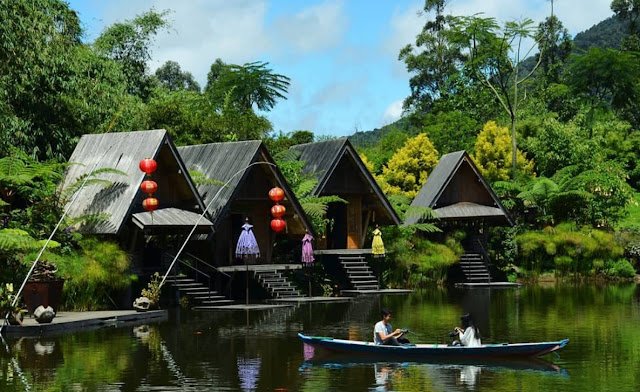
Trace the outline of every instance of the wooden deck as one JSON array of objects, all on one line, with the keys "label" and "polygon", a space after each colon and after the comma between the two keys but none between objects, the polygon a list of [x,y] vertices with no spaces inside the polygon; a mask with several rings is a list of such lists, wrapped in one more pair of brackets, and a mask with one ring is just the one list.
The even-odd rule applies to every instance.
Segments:
[{"label": "wooden deck", "polygon": [[38,336],[97,329],[108,327],[119,327],[167,320],[169,313],[165,310],[157,310],[142,312],[138,312],[134,310],[118,310],[114,311],[98,311],[76,312],[59,312],[50,324],[39,324],[34,318],[30,317],[25,318],[22,326],[5,325],[3,332],[7,336]]},{"label": "wooden deck", "polygon": [[328,249],[326,250],[314,250],[314,255],[355,255],[353,256],[360,255],[367,255],[372,254],[372,249]]},{"label": "wooden deck", "polygon": [[247,265],[241,264],[230,266],[225,266],[217,267],[217,270],[223,272],[243,272],[246,270],[253,272],[258,271],[270,271],[277,270],[275,271],[286,270],[295,270],[303,268],[299,262],[295,264],[261,264]]}]

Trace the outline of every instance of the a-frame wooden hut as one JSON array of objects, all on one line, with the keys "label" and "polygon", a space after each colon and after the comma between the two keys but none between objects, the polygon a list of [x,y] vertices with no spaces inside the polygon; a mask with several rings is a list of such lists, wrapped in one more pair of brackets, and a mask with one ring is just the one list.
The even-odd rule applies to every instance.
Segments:
[{"label": "a-frame wooden hut", "polygon": [[372,175],[364,165],[357,152],[346,137],[334,140],[304,144],[291,147],[300,154],[299,159],[304,162],[303,172],[315,176],[318,181],[312,193],[317,196],[336,195],[344,199],[349,203],[334,203],[329,206],[327,216],[334,220],[333,229],[327,233],[325,249],[360,249],[364,247],[367,230],[371,224],[389,225],[400,224],[399,217],[389,202]]},{"label": "a-frame wooden hut", "polygon": [[[149,250],[149,236],[160,235],[185,235],[197,224],[198,233],[211,232],[213,225],[207,216],[199,219],[204,209],[204,205],[168,133],[163,129],[157,130],[82,135],[69,161],[70,165],[63,181],[63,190],[80,180],[94,168],[99,169],[104,168],[115,169],[123,173],[102,173],[98,177],[111,182],[107,187],[99,184],[88,185],[81,189],[74,203],[69,205],[69,216],[78,217],[101,213],[105,218],[95,223],[86,225],[81,229],[87,232],[107,236],[119,241],[121,245],[133,255],[134,271],[139,273],[161,271],[162,241],[156,241],[153,252]],[[158,190],[154,195],[159,201],[159,208],[152,213],[143,209],[142,202],[147,196],[139,188],[146,175],[139,168],[139,162],[146,158],[156,159],[157,169],[150,178],[158,184]]]},{"label": "a-frame wooden hut", "polygon": [[[435,215],[439,220],[438,225],[446,229],[462,229],[467,233],[463,244],[466,253],[462,258],[463,263],[473,264],[476,260],[478,265],[472,267],[480,269],[480,262],[486,263],[488,255],[486,250],[487,236],[487,227],[492,226],[514,225],[508,213],[491,187],[483,177],[473,161],[466,151],[458,151],[443,155],[410,206],[414,207],[427,207],[432,209]],[[409,214],[404,224],[413,224],[418,222],[418,214]],[[483,280],[487,278],[488,270],[477,271],[478,279]]]},{"label": "a-frame wooden hut", "polygon": [[366,254],[370,254],[370,244],[366,243],[368,229],[375,224],[384,225],[400,225],[400,219],[372,175],[365,166],[354,147],[347,138],[297,145],[290,148],[299,154],[299,159],[304,163],[303,172],[315,177],[318,181],[312,193],[317,196],[338,195],[348,203],[330,203],[326,216],[332,221],[325,233],[325,238],[318,239],[316,254],[328,256],[322,261],[332,265],[331,257],[338,257],[337,267],[342,266],[352,287],[357,290],[378,288],[377,281],[370,275],[360,282],[355,278],[356,264],[364,262]]},{"label": "a-frame wooden hut", "polygon": [[298,201],[264,145],[261,141],[239,141],[178,147],[178,150],[188,168],[200,172],[208,179],[197,186],[200,194],[211,215],[215,231],[213,256],[210,261],[218,266],[231,266],[235,264],[234,250],[245,218],[249,217],[262,255],[255,261],[259,264],[272,264],[276,261],[282,264],[300,261],[292,256],[275,260],[273,245],[276,235],[270,228],[270,208],[274,205],[267,195],[270,189],[277,186],[285,191],[285,199],[282,203],[287,210],[285,217],[288,229],[280,236],[300,240],[307,230],[312,231],[311,226]]},{"label": "a-frame wooden hut", "polygon": [[[512,221],[493,190],[483,177],[466,151],[458,151],[443,155],[410,206],[430,207],[442,222],[468,222],[501,225],[512,225]],[[409,216],[405,223],[410,224],[417,223],[416,215]]]}]

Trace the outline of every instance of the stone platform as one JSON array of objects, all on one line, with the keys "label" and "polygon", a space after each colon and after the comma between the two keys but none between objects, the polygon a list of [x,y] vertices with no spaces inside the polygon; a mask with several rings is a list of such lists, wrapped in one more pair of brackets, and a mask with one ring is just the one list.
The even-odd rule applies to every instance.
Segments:
[{"label": "stone platform", "polygon": [[298,304],[303,303],[311,303],[322,302],[326,303],[331,302],[331,303],[336,302],[347,302],[353,299],[353,297],[334,297],[316,296],[311,297],[294,297],[288,298],[270,299],[269,302],[274,303],[294,303]]},{"label": "stone platform", "polygon": [[2,330],[3,335],[8,336],[25,336],[32,337],[46,335],[58,334],[110,327],[118,327],[141,324],[152,322],[158,322],[167,320],[169,313],[165,310],[154,310],[143,312],[138,312],[134,310],[117,310],[113,311],[60,312],[59,312],[51,323],[43,324],[39,324],[33,317],[26,317],[21,326],[6,325]]}]

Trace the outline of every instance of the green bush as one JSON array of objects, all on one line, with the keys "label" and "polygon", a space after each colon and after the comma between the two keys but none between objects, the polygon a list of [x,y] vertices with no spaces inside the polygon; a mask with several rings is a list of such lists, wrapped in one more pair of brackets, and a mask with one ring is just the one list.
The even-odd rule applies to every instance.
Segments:
[{"label": "green bush", "polygon": [[[68,310],[97,310],[111,308],[118,304],[110,297],[116,292],[126,288],[138,277],[130,273],[130,262],[128,254],[114,242],[102,241],[92,237],[86,237],[79,241],[80,249],[61,252],[46,251],[42,259],[54,264],[58,269],[58,275],[65,280],[63,296],[63,307]],[[25,263],[35,259],[36,254],[26,256]]]},{"label": "green bush", "polygon": [[623,256],[624,248],[616,239],[613,233],[596,229],[586,226],[580,227],[570,223],[564,223],[554,227],[549,226],[541,230],[524,232],[516,237],[520,253],[521,266],[526,270],[538,273],[555,270],[563,274],[571,273],[587,275],[601,272],[607,263],[617,260]]},{"label": "green bush", "polygon": [[449,267],[458,261],[463,251],[458,239],[451,237],[445,239],[444,243],[436,243],[424,238],[418,233],[413,234],[401,237],[388,242],[389,256],[395,265],[393,273],[389,274],[390,284],[395,284],[405,287],[420,287],[430,282],[441,283],[445,280]]},{"label": "green bush", "polygon": [[608,267],[605,272],[608,276],[620,278],[633,278],[636,273],[635,269],[628,260],[624,259],[619,259],[615,261],[610,263],[609,263]]}]

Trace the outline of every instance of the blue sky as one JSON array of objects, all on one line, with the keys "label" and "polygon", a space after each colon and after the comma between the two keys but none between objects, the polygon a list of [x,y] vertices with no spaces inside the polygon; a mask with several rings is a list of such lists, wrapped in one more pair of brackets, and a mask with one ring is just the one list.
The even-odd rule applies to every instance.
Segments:
[{"label": "blue sky", "polygon": [[[401,102],[409,93],[409,74],[397,59],[399,50],[405,45],[412,43],[428,17],[420,14],[424,2],[417,0],[328,0],[321,1],[283,0],[94,0],[70,0],[71,7],[78,12],[85,31],[85,41],[92,42],[104,28],[114,22],[129,19],[151,8],[170,11],[171,28],[157,37],[154,45],[150,67],[152,71],[168,60],[176,61],[204,86],[210,64],[218,57],[227,63],[241,64],[253,61],[267,61],[275,72],[292,78],[287,101],[279,102],[271,112],[264,113],[273,124],[275,131],[310,130],[317,134],[342,136],[379,127],[394,121],[401,115]],[[550,13],[550,1],[543,0],[451,0],[448,7],[452,14],[467,15],[481,12],[502,21],[528,17],[538,23]],[[610,0],[554,0],[555,13],[573,35],[610,16]]]}]

